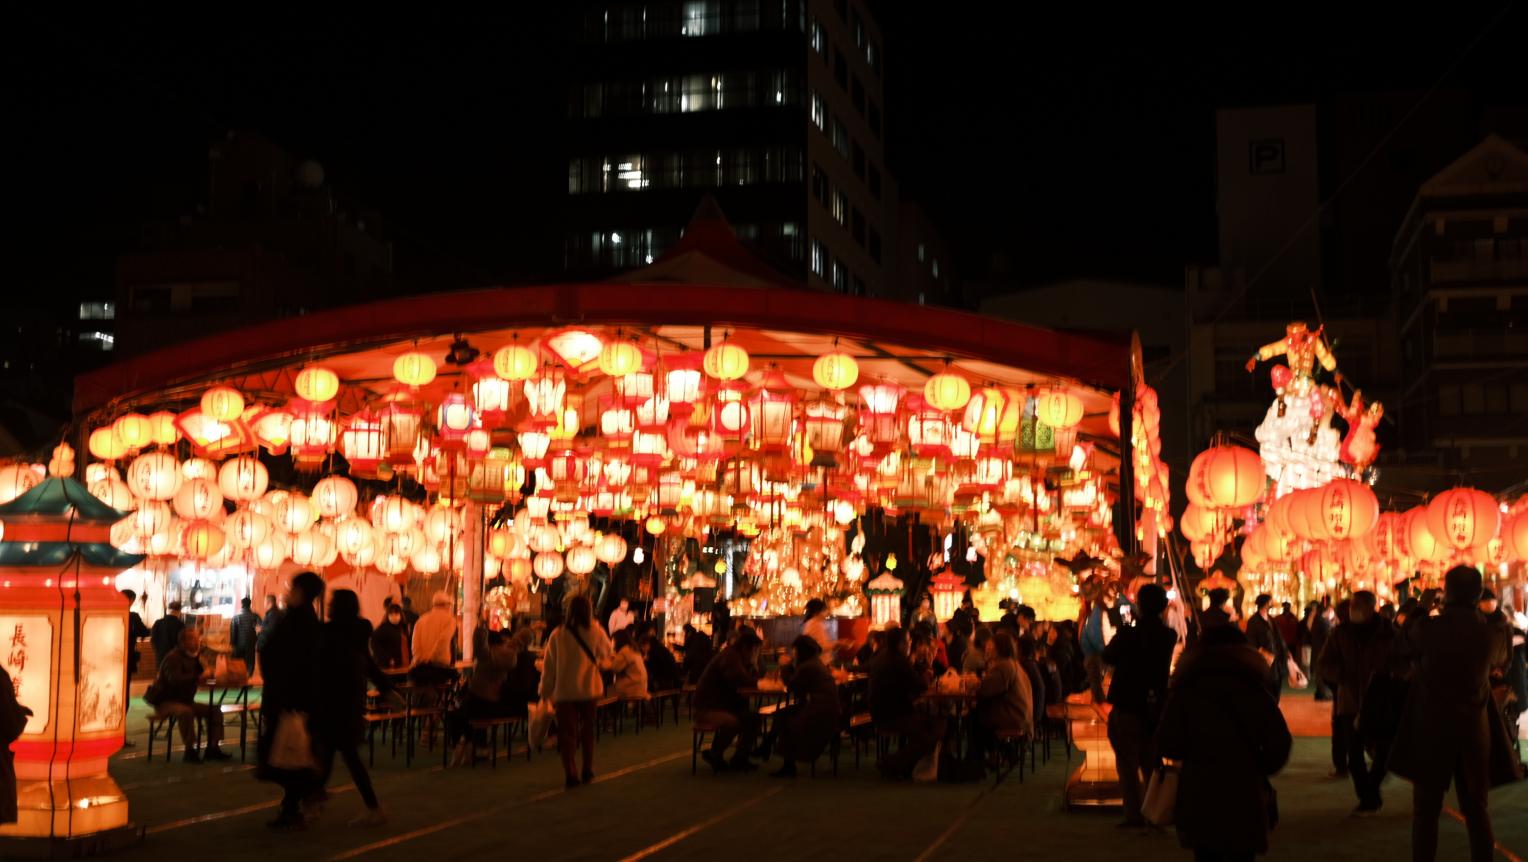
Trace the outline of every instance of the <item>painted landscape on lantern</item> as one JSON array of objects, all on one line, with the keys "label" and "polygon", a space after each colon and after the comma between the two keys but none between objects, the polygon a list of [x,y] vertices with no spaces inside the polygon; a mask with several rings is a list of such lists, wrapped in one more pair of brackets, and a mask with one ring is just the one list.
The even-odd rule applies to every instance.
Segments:
[{"label": "painted landscape on lantern", "polygon": [[121,726],[125,713],[124,698],[126,626],[125,620],[119,615],[93,615],[86,618],[81,631],[80,653],[81,657],[78,698],[78,726],[80,732],[92,732],[116,729]]}]

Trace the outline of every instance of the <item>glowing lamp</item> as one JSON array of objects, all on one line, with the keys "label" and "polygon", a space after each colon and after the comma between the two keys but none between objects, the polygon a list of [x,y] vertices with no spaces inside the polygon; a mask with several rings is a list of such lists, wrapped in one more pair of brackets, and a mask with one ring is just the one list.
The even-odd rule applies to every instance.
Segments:
[{"label": "glowing lamp", "polygon": [[748,372],[750,360],[747,351],[736,345],[725,341],[707,350],[704,356],[702,367],[706,375],[714,379],[725,381],[741,379]]},{"label": "glowing lamp", "polygon": [[197,520],[187,524],[181,534],[181,550],[184,556],[194,560],[203,561],[218,554],[226,543],[226,535],[220,526],[205,520]]},{"label": "glowing lamp", "polygon": [[544,552],[536,555],[532,563],[534,574],[539,578],[546,581],[554,580],[562,574],[564,566],[563,557],[555,552]]},{"label": "glowing lamp", "polygon": [[813,452],[812,466],[832,467],[837,465],[835,456],[842,451],[845,433],[845,423],[849,412],[847,406],[828,400],[815,400],[807,403],[803,410],[802,428],[805,441]]},{"label": "glowing lamp", "polygon": [[1207,449],[1195,458],[1195,467],[1191,467],[1191,479],[1195,468],[1199,469],[1206,497],[1213,508],[1240,508],[1251,504],[1262,498],[1266,477],[1261,459],[1255,452],[1238,446],[1223,445]]},{"label": "glowing lamp", "polygon": [[666,529],[666,522],[660,517],[655,515],[646,519],[644,526],[645,530],[650,534],[656,536],[661,535]]},{"label": "glowing lamp", "polygon": [[383,422],[368,410],[353,415],[345,430],[340,436],[340,448],[353,474],[361,476],[375,476],[385,458],[387,451]]},{"label": "glowing lamp", "polygon": [[127,520],[134,535],[142,539],[146,539],[154,535],[166,532],[174,519],[169,504],[160,501],[142,500],[137,510],[128,516]]},{"label": "glowing lamp", "polygon": [[754,445],[768,451],[782,451],[787,447],[792,429],[797,396],[779,368],[773,366],[766,373],[752,400],[751,409],[752,419],[751,428]]},{"label": "glowing lamp", "polygon": [[592,370],[596,365],[603,348],[603,344],[600,338],[592,333],[581,329],[566,329],[543,336],[541,344],[557,359],[572,371],[581,372]]},{"label": "glowing lamp", "polygon": [[1405,520],[1406,556],[1421,562],[1441,562],[1449,556],[1449,546],[1437,539],[1430,531],[1428,513],[1426,506],[1417,506],[1403,515]]},{"label": "glowing lamp", "polygon": [[476,417],[464,394],[459,392],[452,392],[443,398],[437,409],[437,424],[443,448],[460,448],[466,431],[474,425]]},{"label": "glowing lamp", "polygon": [[595,542],[594,549],[597,559],[611,567],[625,560],[627,552],[627,545],[625,541],[620,535],[613,533],[606,533]]},{"label": "glowing lamp", "polygon": [[415,451],[421,441],[421,430],[423,423],[423,411],[406,391],[400,390],[388,396],[386,404],[379,412],[386,444],[386,459],[388,463],[398,466],[410,464],[416,460]]},{"label": "glowing lamp", "polygon": [[677,416],[689,417],[704,394],[703,377],[697,365],[695,353],[686,355],[665,360],[666,364],[664,392],[670,403],[671,412]]},{"label": "glowing lamp", "polygon": [[632,435],[631,458],[631,464],[636,465],[654,467],[659,465],[663,462],[667,448],[667,434],[644,431],[639,429]]},{"label": "glowing lamp", "polygon": [[174,455],[167,452],[154,452],[137,457],[125,471],[125,481],[136,496],[149,500],[170,500],[179,489],[182,481],[179,465]]},{"label": "glowing lamp", "polygon": [[294,388],[297,395],[308,402],[322,403],[335,399],[339,390],[339,379],[336,373],[326,368],[316,365],[307,365],[297,375],[294,382]]},{"label": "glowing lamp", "polygon": [[971,386],[963,377],[946,370],[930,377],[925,383],[923,392],[925,401],[936,409],[948,412],[963,409],[971,397]]},{"label": "glowing lamp", "polygon": [[198,478],[185,481],[173,498],[173,506],[177,515],[188,520],[204,520],[209,519],[222,510],[223,496],[216,483],[207,479]]},{"label": "glowing lamp", "polygon": [[666,433],[669,420],[670,405],[667,399],[661,395],[655,395],[638,405],[635,410],[634,415],[637,426],[643,430],[654,433]]},{"label": "glowing lamp", "polygon": [[889,624],[900,620],[901,610],[901,600],[904,590],[903,582],[892,574],[892,570],[889,566],[886,571],[866,584],[866,592],[871,598],[871,622],[873,627],[884,628]]},{"label": "glowing lamp", "polygon": [[156,445],[173,445],[180,437],[180,432],[176,422],[176,415],[168,411],[159,411],[150,415],[152,442]]},{"label": "glowing lamp", "polygon": [[1367,484],[1349,479],[1338,478],[1313,491],[1315,512],[1322,520],[1325,534],[1331,539],[1339,541],[1364,537],[1373,529],[1379,517],[1379,505],[1375,494]]},{"label": "glowing lamp", "polygon": [[627,438],[635,431],[636,426],[634,410],[624,404],[608,396],[602,396],[600,402],[604,407],[600,415],[600,432],[602,436],[616,440]]},{"label": "glowing lamp", "polygon": [[551,442],[548,434],[543,431],[535,430],[526,430],[518,434],[518,441],[523,460],[527,467],[542,466]]},{"label": "glowing lamp", "polygon": [[44,478],[43,472],[38,465],[24,464],[14,464],[0,467],[0,503],[8,503],[20,497],[42,482]]},{"label": "glowing lamp", "polygon": [[957,575],[948,567],[930,580],[933,608],[937,619],[942,622],[947,622],[958,608],[966,585],[964,578]]},{"label": "glowing lamp", "polygon": [[[113,476],[107,476],[91,483],[88,487],[91,494],[109,506],[121,512],[128,512],[136,507],[137,501],[124,482]],[[0,499],[6,495],[0,492]]]},{"label": "glowing lamp", "polygon": [[358,492],[353,482],[344,476],[332,475],[319,480],[314,486],[311,499],[320,516],[332,519],[344,517],[353,513],[358,500]]},{"label": "glowing lamp", "polygon": [[437,366],[434,360],[423,352],[411,351],[398,356],[393,365],[393,377],[401,384],[413,387],[423,386],[433,381],[437,373]]},{"label": "glowing lamp", "polygon": [[480,461],[486,458],[492,447],[492,435],[487,429],[480,427],[475,427],[468,430],[463,437],[463,444],[466,458],[470,461]]},{"label": "glowing lamp", "polygon": [[137,413],[129,413],[119,418],[113,425],[113,431],[126,449],[131,450],[138,450],[153,443],[153,425],[147,416]]},{"label": "glowing lamp", "polygon": [[495,374],[506,381],[517,382],[527,380],[534,375],[539,366],[539,362],[534,351],[517,344],[513,344],[499,349],[493,354],[493,369]]},{"label": "glowing lamp", "polygon": [[300,465],[315,465],[321,463],[333,449],[338,435],[337,426],[330,416],[327,406],[293,399],[290,406],[293,413],[290,448],[294,460]]},{"label": "glowing lamp", "polygon": [[907,427],[909,440],[916,455],[921,458],[947,458],[951,455],[950,444],[951,425],[945,411],[932,405],[924,398],[913,395],[908,397],[907,406],[910,414]]},{"label": "glowing lamp", "polygon": [[351,517],[338,522],[335,538],[336,544],[340,552],[349,556],[359,555],[363,550],[372,546],[374,531],[370,524],[361,518]]},{"label": "glowing lamp", "polygon": [[284,454],[290,442],[291,434],[292,415],[284,409],[274,409],[261,411],[250,423],[250,429],[259,443],[274,455]]},{"label": "glowing lamp", "polygon": [[292,493],[276,506],[273,515],[274,521],[281,530],[288,533],[300,533],[312,526],[319,516],[317,509],[306,496],[296,493]]},{"label": "glowing lamp", "polygon": [[312,568],[322,568],[332,564],[338,553],[334,540],[328,534],[316,529],[308,529],[293,537],[289,553],[292,562],[297,565]]},{"label": "glowing lamp", "polygon": [[1504,529],[1505,546],[1519,561],[1528,561],[1528,511],[1524,511],[1511,519]]},{"label": "glowing lamp", "polygon": [[103,461],[113,461],[122,457],[128,451],[124,443],[117,437],[112,426],[108,426],[93,430],[88,439],[87,448],[93,456]]},{"label": "glowing lamp", "polygon": [[1075,427],[1083,418],[1084,406],[1082,400],[1070,391],[1062,389],[1051,389],[1039,393],[1035,396],[1036,404],[1036,418],[1041,422],[1055,429],[1069,429]]},{"label": "glowing lamp", "polygon": [[711,413],[712,430],[727,437],[736,438],[750,425],[751,414],[748,404],[742,400],[742,392],[735,388],[725,386],[716,391],[717,402]]},{"label": "glowing lamp", "polygon": [[1179,520],[1179,528],[1183,535],[1192,542],[1204,540],[1219,529],[1219,522],[1218,515],[1214,510],[1201,507],[1191,502],[1185,509]]},{"label": "glowing lamp", "polygon": [[582,576],[587,575],[594,570],[598,561],[594,551],[591,547],[584,545],[578,545],[569,549],[565,555],[565,564],[568,571],[575,575]]},{"label": "glowing lamp", "polygon": [[858,362],[849,354],[839,351],[833,351],[818,358],[813,364],[813,379],[823,388],[834,391],[844,390],[854,385],[859,376]]},{"label": "glowing lamp", "polygon": [[554,371],[549,371],[524,382],[524,388],[529,414],[528,423],[542,427],[550,427],[558,424],[566,393],[566,384],[562,374]]},{"label": "glowing lamp", "polygon": [[598,366],[603,373],[613,378],[618,378],[640,370],[644,364],[641,350],[630,341],[616,340],[604,345],[599,353]]},{"label": "glowing lamp", "polygon": [[1483,545],[1496,535],[1500,522],[1500,509],[1495,499],[1489,493],[1469,488],[1458,488],[1438,494],[1425,508],[1428,528],[1432,535],[1449,550],[1457,552]]},{"label": "glowing lamp", "polygon": [[227,386],[217,386],[206,391],[202,396],[200,402],[202,413],[216,421],[231,422],[240,418],[244,410],[245,404],[244,398],[237,390]]},{"label": "glowing lamp", "polygon": [[416,506],[404,497],[384,495],[379,497],[373,502],[372,513],[372,526],[387,532],[400,532],[411,528],[415,520]]}]

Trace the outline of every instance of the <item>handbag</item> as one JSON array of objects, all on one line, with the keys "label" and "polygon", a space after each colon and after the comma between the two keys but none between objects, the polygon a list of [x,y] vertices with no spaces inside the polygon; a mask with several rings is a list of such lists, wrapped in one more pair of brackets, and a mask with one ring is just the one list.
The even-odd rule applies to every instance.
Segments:
[{"label": "handbag", "polygon": [[1180,774],[1179,765],[1163,763],[1152,774],[1148,782],[1141,810],[1141,814],[1144,820],[1154,826],[1163,827],[1173,824]]},{"label": "handbag", "polygon": [[290,771],[318,771],[318,765],[313,753],[312,740],[308,729],[306,713],[291,710],[280,713],[277,726],[271,745],[268,760],[270,767]]},{"label": "handbag", "polygon": [[544,699],[531,705],[527,724],[527,732],[528,744],[538,750],[543,747],[549,734],[550,728],[554,715],[554,708],[550,702]]}]

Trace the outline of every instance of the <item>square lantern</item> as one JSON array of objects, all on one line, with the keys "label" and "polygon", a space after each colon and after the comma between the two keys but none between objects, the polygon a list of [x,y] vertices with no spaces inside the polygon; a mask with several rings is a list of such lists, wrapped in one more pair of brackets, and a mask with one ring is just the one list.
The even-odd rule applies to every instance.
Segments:
[{"label": "square lantern", "polygon": [[399,389],[387,397],[385,406],[378,413],[383,426],[386,443],[386,461],[394,465],[405,465],[416,461],[415,452],[422,438],[423,411],[421,406],[406,389]]},{"label": "square lantern", "polygon": [[803,413],[803,436],[807,445],[812,449],[813,456],[810,462],[811,466],[832,468],[837,466],[836,455],[842,450],[845,432],[845,422],[849,412],[846,406],[835,401],[824,399],[810,401],[805,405]]},{"label": "square lantern", "polygon": [[522,431],[518,434],[518,441],[523,461],[527,467],[538,467],[543,465],[551,442],[549,435],[544,430],[531,429]]},{"label": "square lantern", "polygon": [[561,414],[566,394],[566,383],[561,373],[549,369],[524,382],[524,391],[526,395],[530,424],[548,428],[560,424],[563,418]]},{"label": "square lantern", "polygon": [[611,445],[624,447],[629,444],[631,435],[636,431],[636,420],[634,410],[612,396],[600,396],[599,403],[601,408],[600,417],[600,434],[610,441]]},{"label": "square lantern", "polygon": [[754,394],[751,405],[751,429],[753,446],[768,451],[784,451],[788,446],[793,427],[797,395],[778,367],[772,367],[766,373],[763,381]]},{"label": "square lantern", "polygon": [[744,389],[735,381],[729,381],[717,387],[716,400],[710,415],[712,431],[723,436],[723,440],[736,442],[741,441],[751,422],[751,410],[744,398]]},{"label": "square lantern", "polygon": [[298,466],[312,466],[321,463],[334,448],[337,437],[337,428],[330,415],[330,406],[334,402],[316,403],[293,399],[289,406],[293,413],[290,451]]},{"label": "square lantern", "polygon": [[895,447],[900,441],[901,427],[898,421],[898,409],[905,391],[900,385],[892,383],[862,385],[859,390],[863,403],[860,427],[861,431],[880,452]]},{"label": "square lantern", "polygon": [[670,404],[666,397],[657,395],[647,399],[635,408],[635,420],[638,427],[646,431],[654,433],[667,433],[670,411]]},{"label": "square lantern", "polygon": [[689,417],[705,394],[704,377],[700,369],[701,353],[689,353],[666,358],[664,362],[664,393],[670,404],[670,412],[677,417]]},{"label": "square lantern", "polygon": [[486,457],[492,446],[492,436],[488,429],[480,426],[476,426],[468,430],[464,436],[463,441],[465,455],[469,461],[480,461]]},{"label": "square lantern", "polygon": [[677,513],[678,509],[681,504],[685,480],[682,474],[673,470],[664,472],[660,475],[656,492],[656,503],[662,514],[668,515]]},{"label": "square lantern", "polygon": [[1003,487],[1011,475],[1012,467],[1012,462],[1007,456],[993,452],[985,452],[977,456],[975,463],[975,470],[972,480],[975,484],[985,488],[994,490]]},{"label": "square lantern", "polygon": [[631,459],[632,464],[653,467],[661,465],[667,451],[667,438],[665,433],[656,433],[638,429],[632,436]]},{"label": "square lantern", "polygon": [[387,453],[386,442],[382,422],[377,416],[369,411],[363,411],[352,416],[340,439],[341,450],[349,465],[352,475],[367,477],[375,476]]},{"label": "square lantern", "polygon": [[500,426],[508,415],[513,388],[511,382],[498,376],[494,371],[492,362],[488,360],[479,360],[467,369],[474,377],[472,388],[472,403],[483,425],[492,428]]},{"label": "square lantern", "polygon": [[612,379],[613,386],[617,396],[626,405],[635,407],[655,396],[656,374],[650,370],[638,370]]},{"label": "square lantern", "polygon": [[476,416],[464,393],[452,392],[445,396],[437,408],[436,423],[442,446],[446,448],[459,449],[463,446],[463,440],[467,431],[476,424]]},{"label": "square lantern", "polygon": [[964,578],[955,574],[950,568],[945,568],[942,572],[931,579],[931,590],[935,616],[940,622],[948,622],[958,608],[966,586]]},{"label": "square lantern", "polygon": [[566,486],[577,488],[583,481],[586,469],[586,458],[575,450],[563,449],[554,453],[549,457],[546,472],[551,481],[560,489]]},{"label": "square lantern", "polygon": [[951,454],[951,424],[946,413],[931,406],[918,395],[908,397],[908,407],[910,414],[908,421],[908,437],[915,453],[922,458],[949,458]]}]

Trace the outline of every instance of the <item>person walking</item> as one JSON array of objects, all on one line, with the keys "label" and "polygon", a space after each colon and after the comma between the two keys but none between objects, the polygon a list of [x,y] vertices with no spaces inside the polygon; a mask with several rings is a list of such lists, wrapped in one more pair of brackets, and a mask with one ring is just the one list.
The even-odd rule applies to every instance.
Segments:
[{"label": "person walking", "polygon": [[166,657],[179,645],[181,632],[186,628],[182,616],[182,604],[178,601],[171,601],[167,607],[167,614],[155,622],[151,629],[151,644],[155,654],[155,665],[156,669],[163,664]]},{"label": "person walking", "polygon": [[[263,650],[269,635],[284,614],[284,610],[275,595],[268,594],[265,598],[265,610],[256,640],[256,651],[257,657]],[[251,674],[255,673],[252,667]]]},{"label": "person walking", "polygon": [[360,602],[355,592],[343,589],[334,591],[328,602],[328,622],[324,623],[319,657],[321,688],[313,723],[319,754],[320,773],[313,799],[326,798],[325,787],[332,772],[335,755],[343,761],[367,811],[349,822],[353,826],[378,826],[388,821],[357,748],[366,735],[364,719],[368,682],[385,692],[391,683],[370,658],[369,643],[372,634],[370,623],[360,616]]},{"label": "person walking", "polygon": [[1146,584],[1139,589],[1137,597],[1138,620],[1134,626],[1122,628],[1105,649],[1104,661],[1115,669],[1107,697],[1111,710],[1108,717],[1108,737],[1115,754],[1125,816],[1122,827],[1133,828],[1146,826],[1141,814],[1143,798],[1143,774],[1148,777],[1158,766],[1153,744],[1159,717],[1166,699],[1171,660],[1177,644],[1177,634],[1162,621],[1168,602],[1166,591],[1156,584]]},{"label": "person walking", "polygon": [[1247,620],[1246,635],[1249,643],[1266,661],[1265,683],[1275,703],[1279,701],[1284,682],[1287,677],[1288,652],[1284,640],[1270,619],[1271,595],[1263,592],[1256,597],[1254,614]]},{"label": "person walking", "polygon": [[[780,671],[793,702],[776,715],[773,726],[778,736],[777,742],[783,761],[782,767],[770,775],[782,778],[794,778],[797,774],[797,761],[814,761],[837,734],[840,726],[840,706],[836,683],[822,659],[821,645],[810,636],[800,635],[792,642],[792,660]],[[766,742],[766,757],[771,744]]]},{"label": "person walking", "polygon": [[[693,711],[697,722],[711,724],[716,727],[710,748],[702,753],[702,758],[717,772],[728,770],[747,771],[756,768],[749,759],[760,729],[760,717],[750,708],[747,696],[741,690],[754,687],[759,679],[758,656],[762,641],[752,628],[741,625],[730,643],[717,653],[700,677],[694,694]],[[725,751],[735,738],[738,744],[730,761],[724,760]]]},{"label": "person walking", "polygon": [[[1393,637],[1390,624],[1377,614],[1377,598],[1371,591],[1358,591],[1351,596],[1348,623],[1338,627],[1330,636],[1317,663],[1318,672],[1335,691],[1333,711],[1333,733],[1342,735],[1348,770],[1359,802],[1353,813],[1360,816],[1374,814],[1382,805],[1380,789],[1385,773],[1389,741],[1377,728],[1359,727],[1359,718],[1364,712],[1364,696],[1377,677],[1388,679]],[[1374,753],[1371,763],[1365,762],[1366,743],[1372,744]]]},{"label": "person walking", "polygon": [[230,620],[229,636],[233,657],[244,661],[246,674],[254,675],[256,648],[260,618],[251,609],[251,599],[245,596],[241,601],[241,611]]},{"label": "person walking", "polygon": [[[1499,721],[1490,692],[1490,669],[1507,664],[1509,644],[1476,607],[1482,592],[1481,574],[1470,566],[1458,566],[1445,573],[1443,610],[1436,616],[1430,615],[1432,598],[1427,596],[1416,614],[1408,618],[1397,648],[1415,664],[1407,707],[1392,753],[1391,771],[1413,782],[1412,854],[1414,862],[1429,862],[1437,856],[1438,822],[1445,793],[1452,782],[1469,836],[1470,860],[1481,862],[1494,858],[1494,837],[1486,799],[1492,782],[1493,721]],[[1501,744],[1505,745],[1505,728],[1500,728]]]},{"label": "person walking", "polygon": [[[609,663],[612,656],[611,642],[602,628],[594,621],[591,601],[586,594],[572,596],[563,622],[549,635],[543,657],[543,670],[540,686],[540,697],[553,704],[556,714],[558,747],[565,774],[565,786],[570,789],[593,781],[593,753],[595,738],[596,702],[605,693],[601,672]],[[582,773],[574,771],[574,747],[582,750]]]},{"label": "person walking", "polygon": [[[1338,616],[1330,605],[1314,605],[1314,612],[1307,616],[1307,640],[1311,653],[1311,661],[1315,662],[1322,652],[1333,628],[1333,623]],[[1315,685],[1313,699],[1318,702],[1329,700],[1332,694],[1325,684],[1318,679]],[[1345,774],[1346,762],[1344,757],[1339,764],[1334,762],[1334,767],[1339,767]],[[1334,761],[1338,754],[1334,749]]]},{"label": "person walking", "polygon": [[1288,759],[1293,741],[1282,714],[1266,690],[1266,663],[1235,625],[1214,625],[1204,629],[1196,645],[1185,651],[1171,681],[1156,736],[1156,754],[1181,764],[1174,816],[1180,845],[1193,851],[1197,862],[1232,862],[1268,852],[1268,833],[1276,823],[1277,807],[1268,777],[1280,771]]},{"label": "person walking", "polygon": [[278,816],[266,825],[275,831],[294,831],[307,827],[301,805],[315,787],[315,774],[308,770],[292,770],[275,767],[270,761],[277,732],[288,712],[306,717],[310,737],[313,731],[313,715],[320,702],[321,682],[317,658],[322,646],[324,628],[313,605],[324,596],[325,582],[315,572],[302,572],[293,577],[287,596],[287,609],[272,629],[264,633],[267,641],[258,653],[263,678],[262,709],[265,716],[257,750],[257,778],[278,784],[284,791]]}]

